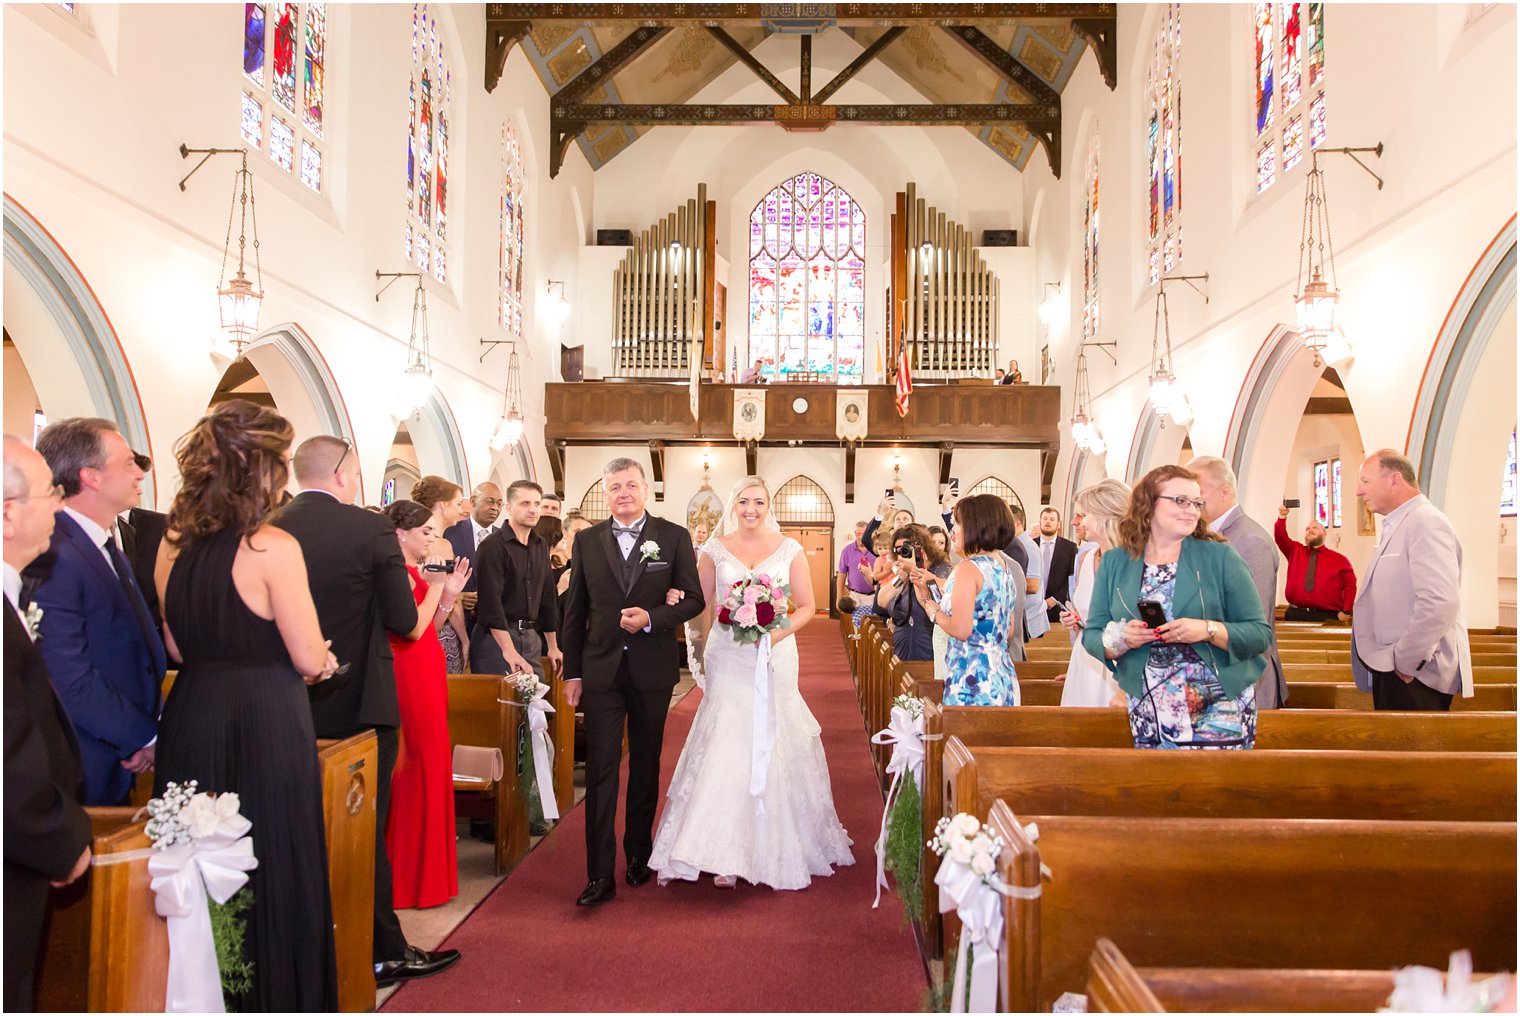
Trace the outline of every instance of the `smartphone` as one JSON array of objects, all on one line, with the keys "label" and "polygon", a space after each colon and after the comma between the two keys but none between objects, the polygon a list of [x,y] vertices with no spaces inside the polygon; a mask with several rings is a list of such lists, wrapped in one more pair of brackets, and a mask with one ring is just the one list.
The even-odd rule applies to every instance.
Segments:
[{"label": "smartphone", "polygon": [[930,581],[927,585],[930,594],[935,603],[940,603],[942,598],[942,593],[939,584],[934,581]]},{"label": "smartphone", "polygon": [[1300,499],[1284,499],[1283,506],[1287,508],[1298,508],[1302,505]]},{"label": "smartphone", "polygon": [[886,488],[884,491],[884,496],[887,498],[895,498],[895,494],[896,492],[895,488]]},{"label": "smartphone", "polygon": [[958,477],[950,477],[948,483],[947,489],[952,490],[959,490],[959,481]]},{"label": "smartphone", "polygon": [[1064,609],[1076,617],[1078,627],[1085,627],[1085,623],[1080,614],[1073,604],[1071,600],[1067,600],[1063,605]]},{"label": "smartphone", "polygon": [[1166,623],[1166,618],[1163,609],[1159,601],[1144,599],[1138,602],[1139,619],[1152,629],[1156,629]]}]

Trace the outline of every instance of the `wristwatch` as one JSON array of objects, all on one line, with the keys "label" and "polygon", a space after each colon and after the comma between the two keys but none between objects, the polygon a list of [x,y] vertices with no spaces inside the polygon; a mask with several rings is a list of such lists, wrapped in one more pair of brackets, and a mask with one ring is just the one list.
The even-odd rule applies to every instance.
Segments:
[{"label": "wristwatch", "polygon": [[1217,631],[1217,626],[1215,621],[1206,619],[1206,641],[1212,643]]}]

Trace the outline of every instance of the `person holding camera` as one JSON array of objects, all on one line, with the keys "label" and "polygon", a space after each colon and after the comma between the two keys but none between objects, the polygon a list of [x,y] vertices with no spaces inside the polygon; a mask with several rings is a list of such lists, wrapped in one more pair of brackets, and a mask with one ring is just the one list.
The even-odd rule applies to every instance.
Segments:
[{"label": "person holding camera", "polygon": [[890,618],[893,628],[894,655],[904,662],[933,660],[933,627],[923,606],[913,594],[911,588],[915,581],[937,585],[949,577],[951,569],[948,559],[934,549],[930,535],[924,526],[914,523],[898,527],[893,534],[890,577],[881,583],[873,612],[878,616]]},{"label": "person holding camera", "polygon": [[[427,550],[427,557],[440,556],[444,562],[453,562],[458,555],[452,541],[445,534],[458,523],[471,517],[473,506],[461,487],[439,475],[425,475],[412,485],[411,500],[428,510],[432,515],[431,526],[435,540]],[[466,621],[467,598],[461,598],[457,608],[445,618],[445,623],[438,628],[439,642],[443,649],[448,673],[464,673],[470,656],[469,627]]]},{"label": "person holding camera", "polygon": [[563,657],[558,645],[558,598],[554,588],[548,545],[534,531],[541,513],[541,487],[532,481],[518,480],[509,485],[505,496],[507,523],[479,545],[475,566],[478,592],[476,628],[472,634],[470,659],[472,672],[499,674],[532,672],[541,680],[546,680],[541,658],[546,655],[557,674]]},{"label": "person holding camera", "polygon": [[435,539],[433,512],[413,500],[397,500],[386,509],[404,557],[413,596],[420,610],[416,627],[403,634],[389,633],[394,661],[402,743],[391,779],[391,804],[385,828],[386,851],[391,861],[393,905],[398,909],[443,905],[458,894],[457,862],[451,741],[448,725],[448,696],[445,654],[438,636],[470,575],[470,559],[461,557],[448,561],[432,552]]}]

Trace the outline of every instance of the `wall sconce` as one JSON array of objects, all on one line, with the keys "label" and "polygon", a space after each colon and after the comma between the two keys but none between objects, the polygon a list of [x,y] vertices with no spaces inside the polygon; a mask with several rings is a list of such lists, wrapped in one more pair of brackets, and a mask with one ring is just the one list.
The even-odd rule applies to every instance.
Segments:
[{"label": "wall sconce", "polygon": [[557,285],[560,290],[558,299],[553,306],[553,312],[557,321],[562,324],[569,318],[572,308],[565,294],[565,282],[561,280],[551,280],[547,280],[546,291],[551,293]]},{"label": "wall sconce", "polygon": [[[257,330],[263,294],[253,183],[248,166],[246,149],[192,149],[182,143],[179,148],[182,159],[192,154],[200,154],[204,157],[178,184],[183,193],[187,182],[213,155],[236,154],[241,157],[241,165],[235,177],[217,293],[220,328],[238,359]],[[231,280],[226,279],[226,267],[230,258],[232,221],[235,215],[239,222],[238,257],[236,272]],[[245,254],[251,227],[257,286],[245,277]]]},{"label": "wall sconce", "polygon": [[1058,318],[1061,308],[1060,294],[1062,289],[1061,282],[1044,282],[1045,294],[1043,300],[1038,306],[1037,311],[1039,319],[1048,331],[1053,324]]},{"label": "wall sconce", "polygon": [[423,272],[384,273],[376,270],[376,279],[390,279],[376,292],[376,301],[397,278],[412,277],[417,278],[405,366],[400,383],[393,415],[399,420],[414,416],[428,400],[433,390],[429,332]]}]

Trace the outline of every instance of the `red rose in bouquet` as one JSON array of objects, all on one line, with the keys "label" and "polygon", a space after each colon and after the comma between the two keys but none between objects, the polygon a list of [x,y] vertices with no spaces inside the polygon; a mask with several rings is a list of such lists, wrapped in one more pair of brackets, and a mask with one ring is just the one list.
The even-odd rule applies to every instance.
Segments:
[{"label": "red rose in bouquet", "polygon": [[720,607],[717,615],[717,619],[720,624],[727,625],[731,624],[731,618],[730,613],[727,607]]},{"label": "red rose in bouquet", "polygon": [[757,620],[760,626],[765,627],[770,625],[775,619],[775,608],[770,602],[760,602],[755,605],[756,609]]}]

